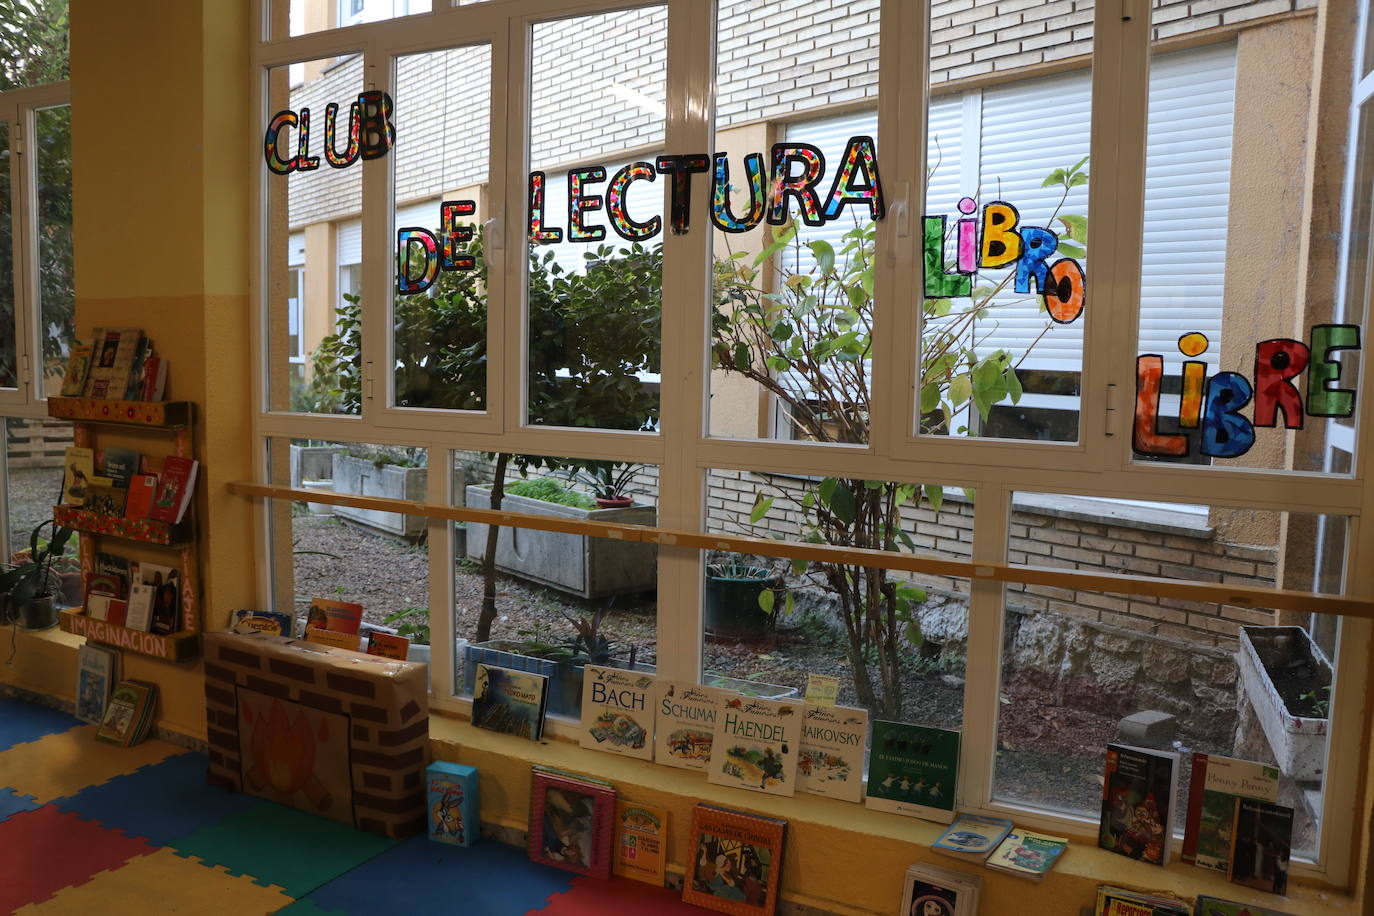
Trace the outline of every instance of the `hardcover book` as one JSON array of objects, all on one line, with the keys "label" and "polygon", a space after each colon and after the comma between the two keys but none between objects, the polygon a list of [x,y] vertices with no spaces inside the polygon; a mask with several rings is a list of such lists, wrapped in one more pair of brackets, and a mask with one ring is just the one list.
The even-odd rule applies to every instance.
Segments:
[{"label": "hardcover book", "polygon": [[142,339],[141,329],[98,329],[93,336],[93,351],[91,364],[83,390],[85,396],[100,399],[122,399],[126,392],[136,353]]},{"label": "hardcover book", "polygon": [[150,517],[156,520],[172,523],[181,522],[193,496],[195,482],[198,472],[198,461],[180,456],[167,456],[158,479],[156,494],[150,512]]},{"label": "hardcover book", "polygon": [[124,517],[131,519],[149,518],[155,493],[157,480],[155,476],[148,474],[136,474],[131,477],[126,500]]},{"label": "hardcover book", "polygon": [[800,701],[774,700],[746,697],[730,697],[718,711],[708,769],[708,782],[790,797],[795,793],[797,764],[803,706]]},{"label": "hardcover book", "polygon": [[90,365],[93,350],[93,346],[89,344],[79,344],[72,347],[67,360],[66,367],[60,391],[60,396],[69,397],[79,397],[83,392]]},{"label": "hardcover book", "polygon": [[877,720],[873,724],[873,733],[865,804],[870,808],[948,823],[954,818],[954,798],[959,764],[960,732],[952,730]]},{"label": "hardcover book", "polygon": [[975,916],[982,883],[982,877],[923,863],[917,863],[908,867],[905,875],[903,900],[900,911],[901,916]]},{"label": "hardcover book", "polygon": [[1227,871],[1231,850],[1231,831],[1237,798],[1247,798],[1274,803],[1278,801],[1280,774],[1278,768],[1255,762],[1194,752],[1184,838],[1181,856],[1184,862],[1220,872]]},{"label": "hardcover book", "polygon": [[614,826],[615,790],[604,785],[536,771],[533,775],[528,834],[528,853],[532,860],[590,877],[609,878],[612,866]]},{"label": "hardcover book", "polygon": [[314,597],[311,602],[306,623],[307,632],[312,628],[319,628],[347,634],[355,635],[359,633],[363,610],[363,605],[319,597]]},{"label": "hardcover book", "polygon": [[585,747],[648,760],[653,756],[653,745],[655,680],[652,675],[610,667],[586,665],[583,676],[580,744]]},{"label": "hardcover book", "polygon": [[479,804],[479,774],[477,768],[450,762],[436,761],[428,766],[426,774],[428,822],[428,835],[431,840],[451,845],[470,846],[480,837]]},{"label": "hardcover book", "polygon": [[127,489],[132,478],[138,469],[140,454],[134,449],[110,447],[103,450],[103,474],[111,479],[113,486]]},{"label": "hardcover book", "polygon": [[668,812],[664,809],[617,799],[615,815],[615,859],[613,865],[614,874],[662,887],[665,874]]},{"label": "hardcover book", "polygon": [[84,505],[86,496],[94,475],[94,460],[92,448],[70,447],[65,449],[64,470],[64,482],[62,504],[78,506]]},{"label": "hardcover book", "polygon": [[120,518],[124,516],[127,494],[127,490],[116,486],[91,485],[87,487],[84,505],[87,510],[103,517]]},{"label": "hardcover book", "polygon": [[153,342],[149,339],[144,337],[139,340],[134,353],[124,390],[118,397],[125,400],[140,400],[143,387],[145,366],[148,358],[153,354]]},{"label": "hardcover book", "polygon": [[866,710],[841,706],[805,704],[798,758],[798,789],[808,793],[838,798],[855,803],[862,801],[862,776],[864,768],[864,753],[868,731],[868,714]]},{"label": "hardcover book", "polygon": [[127,558],[98,551],[95,560],[94,568],[89,584],[88,593],[104,595],[122,599],[127,595],[130,578],[130,564]]},{"label": "hardcover book", "polygon": [[1066,838],[1048,835],[1014,828],[985,861],[988,867],[1037,882],[1041,881],[1069,845]]},{"label": "hardcover book", "polygon": [[1191,916],[1192,909],[1187,902],[1168,896],[1138,892],[1112,886],[1099,886],[1093,916]]},{"label": "hardcover book", "polygon": [[125,624],[128,628],[146,632],[151,628],[153,607],[156,591],[154,587],[140,582],[135,584],[131,587]]},{"label": "hardcover book", "polygon": [[967,814],[961,814],[932,845],[932,849],[942,854],[981,863],[1008,835],[1014,826],[1011,820]]},{"label": "hardcover book", "polygon": [[1196,902],[1196,916],[1293,916],[1291,914],[1251,904],[1245,904],[1204,895],[1198,895]]},{"label": "hardcover book", "polygon": [[724,690],[681,681],[658,680],[657,685],[654,762],[687,769],[705,770],[709,763],[715,726],[719,710],[734,693]]},{"label": "hardcover book", "polygon": [[231,624],[231,629],[237,633],[263,632],[278,636],[282,636],[290,638],[294,636],[294,622],[292,616],[283,612],[241,609],[233,612]]},{"label": "hardcover book", "polygon": [[165,636],[179,631],[181,622],[180,578],[178,570],[174,568],[144,563],[138,563],[136,580],[153,588],[152,610],[149,631]]},{"label": "hardcover book", "polygon": [[75,713],[78,720],[100,725],[109,701],[116,676],[117,652],[108,647],[87,643],[80,647]]},{"label": "hardcover book", "polygon": [[407,637],[371,630],[368,634],[366,649],[366,654],[405,661],[409,653],[410,641]]},{"label": "hardcover book", "polygon": [[771,916],[776,910],[781,878],[787,822],[704,804],[694,806],[689,841],[690,856],[683,887],[683,902],[736,916]]},{"label": "hardcover book", "polygon": [[120,626],[124,626],[126,622],[128,606],[127,601],[104,595],[92,594],[87,597],[86,613],[91,619],[102,620]]},{"label": "hardcover book", "polygon": [[476,667],[471,715],[472,725],[537,741],[541,737],[547,702],[548,678],[542,675],[478,663]]},{"label": "hardcover book", "polygon": [[1227,878],[1233,882],[1280,895],[1286,892],[1294,814],[1293,808],[1267,802],[1240,798],[1235,801],[1232,848]]},{"label": "hardcover book", "polygon": [[126,747],[139,743],[151,728],[157,696],[157,685],[140,681],[131,680],[120,682],[114,689],[100,725],[96,732],[96,739]]},{"label": "hardcover book", "polygon": [[1179,775],[1179,754],[1110,743],[1107,748],[1098,844],[1102,848],[1156,865],[1167,865],[1172,839],[1172,822]]},{"label": "hardcover book", "polygon": [[165,358],[152,355],[145,362],[142,377],[140,399],[147,401],[160,401],[164,399],[165,387],[168,373],[169,361]]}]

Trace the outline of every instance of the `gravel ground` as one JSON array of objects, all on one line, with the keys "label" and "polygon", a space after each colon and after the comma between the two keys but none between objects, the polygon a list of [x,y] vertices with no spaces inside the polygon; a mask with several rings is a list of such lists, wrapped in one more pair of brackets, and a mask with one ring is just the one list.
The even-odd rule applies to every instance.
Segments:
[{"label": "gravel ground", "polygon": [[[61,467],[46,468],[16,468],[9,471],[8,499],[10,542],[13,549],[18,550],[28,546],[30,533],[36,525],[52,516],[52,506],[60,500],[63,471]],[[74,543],[68,546],[68,553],[74,553]]]}]

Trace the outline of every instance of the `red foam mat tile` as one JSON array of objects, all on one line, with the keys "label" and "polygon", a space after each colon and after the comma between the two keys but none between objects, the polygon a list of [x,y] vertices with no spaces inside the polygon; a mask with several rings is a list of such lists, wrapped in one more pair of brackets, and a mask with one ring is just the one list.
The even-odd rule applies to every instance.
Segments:
[{"label": "red foam mat tile", "polygon": [[603,880],[578,876],[574,879],[570,890],[550,896],[548,906],[536,911],[536,916],[605,916],[609,914],[652,914],[656,916],[700,916],[705,910],[681,901],[681,892],[653,886],[643,882],[620,878]]},{"label": "red foam mat tile", "polygon": [[0,894],[0,913],[10,912],[24,905],[45,900],[61,889],[84,883],[98,872],[119,868],[131,859],[154,852],[156,847],[49,805],[20,812],[0,824]]}]

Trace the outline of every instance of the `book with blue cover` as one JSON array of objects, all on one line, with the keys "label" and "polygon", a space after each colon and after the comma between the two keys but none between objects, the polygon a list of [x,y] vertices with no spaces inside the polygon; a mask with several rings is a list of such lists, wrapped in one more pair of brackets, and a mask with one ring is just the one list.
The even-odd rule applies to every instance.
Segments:
[{"label": "book with blue cover", "polygon": [[968,814],[961,814],[931,846],[935,851],[952,857],[983,862],[1011,831],[1014,827],[1012,820]]},{"label": "book with blue cover", "polygon": [[541,736],[547,704],[548,678],[543,675],[478,663],[476,667],[471,715],[473,725],[538,741]]},{"label": "book with blue cover", "polygon": [[452,845],[471,846],[480,836],[479,805],[479,773],[475,767],[443,761],[435,761],[426,770],[428,833],[430,840]]}]

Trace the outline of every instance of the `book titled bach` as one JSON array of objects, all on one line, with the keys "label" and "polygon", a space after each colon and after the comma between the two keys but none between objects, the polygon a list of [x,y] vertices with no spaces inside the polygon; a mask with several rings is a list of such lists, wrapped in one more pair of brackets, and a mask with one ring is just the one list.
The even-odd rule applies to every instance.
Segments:
[{"label": "book titled bach", "polygon": [[803,792],[837,798],[856,803],[862,801],[862,778],[865,746],[868,729],[868,715],[866,710],[840,706],[807,704],[804,711],[798,765],[798,788]]},{"label": "book titled bach", "polygon": [[708,782],[778,795],[793,796],[796,788],[796,776],[803,704],[798,701],[767,700],[747,697],[733,697],[726,700],[717,716],[708,771]]},{"label": "book titled bach", "polygon": [[654,718],[653,702],[655,679],[646,673],[587,664],[584,670],[582,698],[580,744],[585,747],[647,760],[652,759]]},{"label": "book titled bach", "polygon": [[437,760],[426,769],[428,828],[429,839],[450,845],[471,846],[480,836],[480,824],[478,819],[479,803],[479,774],[475,767]]},{"label": "book titled bach", "polygon": [[654,759],[656,763],[687,769],[704,770],[708,767],[717,717],[729,697],[736,696],[733,692],[682,681],[669,681],[659,679],[655,717],[655,742]]},{"label": "book titled bach", "polygon": [[689,841],[689,857],[683,887],[683,902],[736,916],[770,916],[776,912],[782,870],[787,821],[698,803],[694,808]]},{"label": "book titled bach", "polygon": [[1231,830],[1237,798],[1245,798],[1273,803],[1278,801],[1280,774],[1278,768],[1261,763],[1202,753],[1193,753],[1192,766],[1184,839],[1181,856],[1184,862],[1224,873],[1228,868],[1233,838]]},{"label": "book titled bach", "polygon": [[1108,743],[1107,747],[1098,843],[1101,848],[1156,865],[1167,865],[1172,839],[1172,821],[1178,784],[1180,759],[1177,753]]},{"label": "book titled bach", "polygon": [[537,741],[541,737],[547,701],[548,678],[543,675],[479,663],[476,668],[471,715],[472,724],[485,729],[507,733]]},{"label": "book titled bach", "polygon": [[961,734],[952,730],[878,720],[874,724],[865,804],[870,808],[948,823],[953,820]]}]

